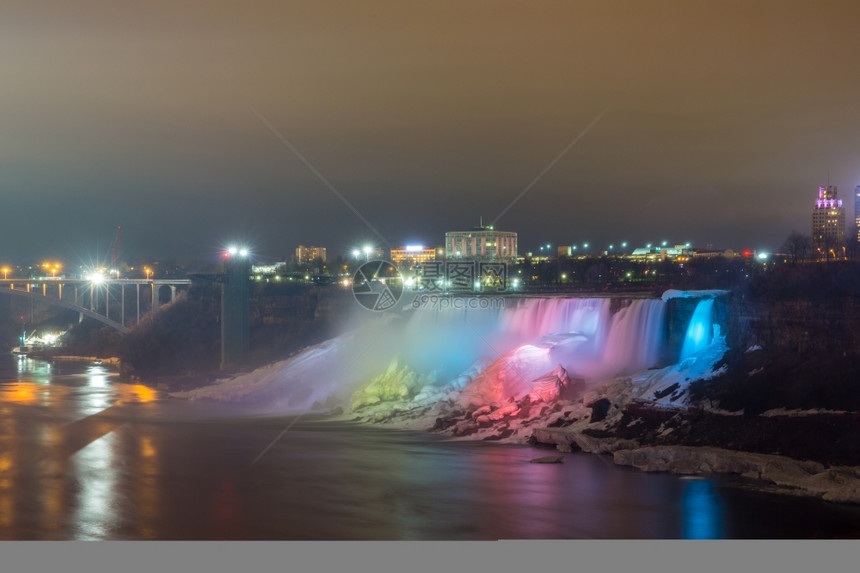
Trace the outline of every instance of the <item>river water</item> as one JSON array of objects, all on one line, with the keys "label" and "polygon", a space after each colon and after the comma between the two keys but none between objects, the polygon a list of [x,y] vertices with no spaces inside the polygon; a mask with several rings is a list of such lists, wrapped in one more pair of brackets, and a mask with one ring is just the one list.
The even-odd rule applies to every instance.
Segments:
[{"label": "river water", "polygon": [[650,474],[613,465],[610,457],[567,453],[562,464],[531,464],[528,460],[555,453],[551,450],[520,446],[441,440],[438,436],[308,418],[258,416],[251,407],[175,400],[149,387],[125,382],[101,364],[50,362],[0,355],[0,539],[11,540],[223,540],[476,540],[499,539],[860,538],[860,507],[773,493],[751,481],[728,477],[689,479],[666,474]]}]

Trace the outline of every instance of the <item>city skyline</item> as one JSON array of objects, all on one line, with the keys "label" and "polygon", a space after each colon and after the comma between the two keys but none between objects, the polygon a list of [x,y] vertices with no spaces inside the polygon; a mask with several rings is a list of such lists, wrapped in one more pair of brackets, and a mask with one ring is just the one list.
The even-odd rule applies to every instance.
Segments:
[{"label": "city skyline", "polygon": [[256,1],[204,11],[184,0],[129,6],[96,0],[77,6],[16,4],[5,8],[0,30],[5,90],[0,102],[1,134],[2,257],[86,260],[109,254],[117,226],[122,226],[125,256],[207,260],[232,241],[244,241],[263,258],[281,258],[300,244],[324,245],[333,253],[348,253],[357,245],[439,244],[445,232],[470,229],[478,219],[518,233],[523,252],[538,244],[682,242],[726,248],[778,249],[791,230],[809,231],[809,195],[824,184],[853,190],[860,183],[858,77],[849,64],[860,57],[860,40],[852,29],[860,14],[855,3],[761,2],[754,3],[622,2],[581,5],[546,1],[528,4],[471,2],[408,6],[377,1],[359,6],[337,1],[291,4]]}]

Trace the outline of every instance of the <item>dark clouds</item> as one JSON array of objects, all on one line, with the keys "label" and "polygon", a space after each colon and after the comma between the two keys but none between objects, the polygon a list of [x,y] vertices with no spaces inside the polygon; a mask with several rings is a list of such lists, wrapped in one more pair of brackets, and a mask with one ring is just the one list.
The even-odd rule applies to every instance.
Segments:
[{"label": "dark clouds", "polygon": [[829,177],[847,200],[860,180],[857,149],[860,138],[860,36],[855,30],[860,10],[854,2],[356,2],[91,2],[6,2],[0,10],[0,190],[5,258],[85,249],[123,225],[128,251],[151,256],[206,256],[225,236],[250,234],[262,253],[280,257],[302,242],[346,249],[373,234],[254,114],[256,109],[294,146],[394,245],[417,239],[439,243],[444,232],[497,216],[604,108],[608,114],[507,213],[499,225],[520,232],[523,249],[540,242],[690,241],[729,247],[776,247],[793,227],[806,231],[815,188]]}]

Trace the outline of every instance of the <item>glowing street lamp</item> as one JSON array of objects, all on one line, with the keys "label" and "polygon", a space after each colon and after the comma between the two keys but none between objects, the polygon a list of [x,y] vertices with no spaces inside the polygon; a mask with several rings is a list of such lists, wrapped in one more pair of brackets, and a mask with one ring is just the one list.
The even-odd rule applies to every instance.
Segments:
[{"label": "glowing street lamp", "polygon": [[147,280],[149,280],[153,273],[152,269],[151,269],[148,267],[144,267],[144,270]]},{"label": "glowing street lamp", "polygon": [[366,258],[366,262],[369,261],[369,257],[371,252],[372,252],[372,248],[370,246],[366,246],[363,248],[363,252],[365,253]]},{"label": "glowing street lamp", "polygon": [[3,267],[2,270],[2,271],[4,274],[4,279],[5,281],[8,277],[8,273],[10,272],[10,269],[7,267]]},{"label": "glowing street lamp", "polygon": [[62,265],[58,263],[53,263],[45,262],[42,266],[45,270],[51,272],[53,278],[56,278],[56,273],[58,272]]},{"label": "glowing street lamp", "polygon": [[236,256],[243,257],[243,258],[249,256],[250,253],[248,248],[244,247],[238,247],[234,245],[229,245],[222,255],[224,259]]}]

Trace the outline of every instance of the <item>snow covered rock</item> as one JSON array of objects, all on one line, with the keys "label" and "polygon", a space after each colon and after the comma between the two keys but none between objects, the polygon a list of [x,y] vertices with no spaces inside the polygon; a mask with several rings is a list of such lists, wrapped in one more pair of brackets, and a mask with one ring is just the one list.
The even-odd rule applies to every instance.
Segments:
[{"label": "snow covered rock", "polygon": [[571,379],[567,371],[559,364],[553,371],[538,378],[532,381],[532,388],[528,395],[532,402],[543,401],[549,403],[553,402],[559,399],[573,399],[584,389],[585,385],[583,381],[578,379]]},{"label": "snow covered rock", "polygon": [[413,371],[406,365],[401,366],[399,358],[395,358],[388,367],[385,373],[375,377],[353,393],[350,400],[353,411],[382,402],[405,400],[414,396],[420,388],[424,388],[428,383],[432,382],[432,374],[428,376],[421,375]]}]

